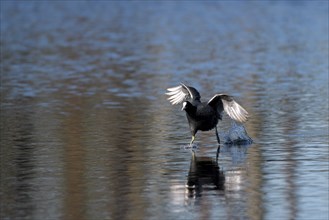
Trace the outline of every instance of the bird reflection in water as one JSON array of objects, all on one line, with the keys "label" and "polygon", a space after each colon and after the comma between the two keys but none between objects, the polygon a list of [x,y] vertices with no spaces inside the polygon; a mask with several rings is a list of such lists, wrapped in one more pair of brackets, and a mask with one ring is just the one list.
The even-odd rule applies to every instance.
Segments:
[{"label": "bird reflection in water", "polygon": [[203,190],[219,190],[223,191],[224,189],[225,179],[224,172],[220,170],[217,161],[210,157],[197,157],[195,153],[196,152],[192,152],[192,156],[186,186],[188,197],[200,197]]}]

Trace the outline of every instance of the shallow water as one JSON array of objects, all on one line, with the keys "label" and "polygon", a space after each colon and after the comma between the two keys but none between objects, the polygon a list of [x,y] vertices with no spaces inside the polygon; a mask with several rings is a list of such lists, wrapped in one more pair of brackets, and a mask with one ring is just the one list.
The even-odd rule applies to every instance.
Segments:
[{"label": "shallow water", "polygon": [[[192,2],[123,3],[117,2],[7,2],[1,1],[1,201],[1,219],[264,219],[328,219],[328,159],[328,3],[324,1],[310,2],[233,2],[202,3]],[[217,143],[214,131],[197,134],[196,142],[198,146],[194,157],[186,147],[191,138],[185,116],[178,106],[171,106],[164,95],[166,88],[174,86],[183,81],[198,88],[205,101],[219,91],[231,94],[249,111],[251,117],[245,125],[247,131],[254,141],[252,145],[236,146],[222,145],[216,162]],[[230,129],[231,121],[226,117],[218,127],[222,136]]]}]

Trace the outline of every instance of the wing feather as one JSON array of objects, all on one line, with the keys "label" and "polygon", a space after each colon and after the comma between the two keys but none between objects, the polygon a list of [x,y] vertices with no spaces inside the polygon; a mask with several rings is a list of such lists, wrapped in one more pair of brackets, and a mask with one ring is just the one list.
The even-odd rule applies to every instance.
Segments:
[{"label": "wing feather", "polygon": [[173,105],[178,104],[188,99],[195,100],[193,99],[198,99],[199,101],[200,97],[199,93],[195,88],[188,86],[184,85],[186,84],[181,83],[181,85],[174,87],[168,88],[167,90],[169,91],[165,94],[169,96],[168,99],[172,104]]},{"label": "wing feather", "polygon": [[219,115],[224,111],[233,119],[238,122],[242,123],[246,121],[249,116],[248,112],[240,105],[230,96],[225,94],[216,94],[215,96],[211,98],[208,102],[208,106],[209,105],[216,109]]}]

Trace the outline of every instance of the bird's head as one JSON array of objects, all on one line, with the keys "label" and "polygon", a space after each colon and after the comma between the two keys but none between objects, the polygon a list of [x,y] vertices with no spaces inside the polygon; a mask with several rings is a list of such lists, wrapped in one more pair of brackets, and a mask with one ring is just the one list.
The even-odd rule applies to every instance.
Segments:
[{"label": "bird's head", "polygon": [[183,105],[181,110],[183,111],[184,110],[187,112],[192,112],[195,108],[196,107],[192,105],[189,101],[185,101],[184,103],[183,101]]}]

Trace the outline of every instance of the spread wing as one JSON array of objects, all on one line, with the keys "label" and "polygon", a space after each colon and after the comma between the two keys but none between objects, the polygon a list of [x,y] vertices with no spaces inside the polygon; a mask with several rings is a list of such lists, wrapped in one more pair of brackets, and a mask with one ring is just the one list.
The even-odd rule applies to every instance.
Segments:
[{"label": "spread wing", "polygon": [[248,112],[234,100],[231,96],[224,94],[217,94],[208,101],[208,105],[212,106],[215,110],[216,109],[220,118],[223,111],[225,111],[230,117],[236,121],[241,122],[241,123],[247,121],[248,116]]},{"label": "spread wing", "polygon": [[195,88],[188,86],[184,85],[186,84],[181,83],[179,86],[166,89],[169,91],[165,94],[169,96],[168,100],[172,103],[172,105],[178,104],[189,99],[193,101],[194,100],[200,100],[201,97],[199,93]]}]

